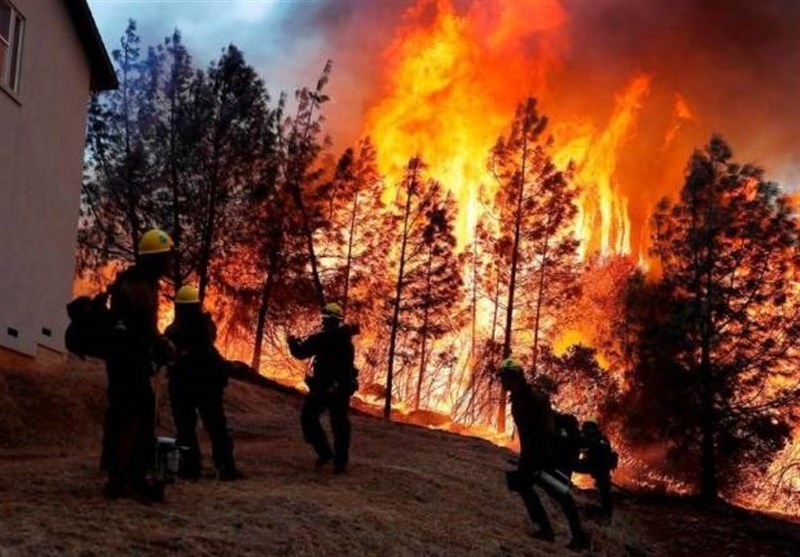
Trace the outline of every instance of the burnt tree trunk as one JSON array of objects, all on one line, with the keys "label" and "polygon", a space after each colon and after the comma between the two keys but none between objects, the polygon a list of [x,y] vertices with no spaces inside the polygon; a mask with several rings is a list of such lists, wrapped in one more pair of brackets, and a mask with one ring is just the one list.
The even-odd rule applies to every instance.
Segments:
[{"label": "burnt tree trunk", "polygon": [[258,312],[253,353],[251,367],[259,372],[260,368],[264,332],[266,327],[266,320],[273,287],[275,278],[278,271],[278,264],[280,256],[280,246],[277,245],[271,249],[269,256],[269,264],[265,278],[261,294],[261,298]]},{"label": "burnt tree trunk", "polygon": [[343,292],[343,297],[342,301],[343,313],[346,314],[349,298],[350,276],[351,272],[353,248],[355,239],[355,232],[358,207],[358,199],[359,195],[356,191],[353,201],[350,226],[349,230],[348,247],[345,272],[345,282]]},{"label": "burnt tree trunk", "polygon": [[422,388],[427,360],[427,344],[429,320],[429,311],[432,267],[433,251],[432,245],[429,249],[426,273],[426,298],[423,313],[422,335],[421,344],[420,367],[419,371],[415,397],[415,409],[419,410],[420,406]]},{"label": "burnt tree trunk", "polygon": [[416,180],[417,172],[417,168],[415,164],[410,182],[407,186],[407,196],[404,213],[403,230],[399,268],[393,305],[393,312],[391,324],[389,347],[387,376],[385,402],[384,409],[384,419],[390,419],[391,415],[391,402],[393,386],[394,361],[395,357],[397,335],[399,326],[399,318],[405,268],[405,256],[407,247],[408,237],[409,220],[411,207],[411,200]]},{"label": "burnt tree trunk", "polygon": [[535,376],[537,364],[539,349],[539,342],[541,311],[543,305],[544,289],[544,283],[549,236],[549,227],[544,239],[542,254],[542,259],[538,287],[534,324],[534,335],[532,355],[532,372]]},{"label": "burnt tree trunk", "polygon": [[[513,316],[517,271],[519,260],[519,248],[521,232],[522,210],[524,195],[525,178],[527,159],[527,135],[523,140],[521,167],[519,175],[519,190],[516,203],[514,234],[507,306],[503,348],[502,358],[509,358],[511,354],[511,349],[513,326]],[[506,429],[507,392],[501,386],[501,391],[497,411],[497,426],[498,432],[503,433]]]}]

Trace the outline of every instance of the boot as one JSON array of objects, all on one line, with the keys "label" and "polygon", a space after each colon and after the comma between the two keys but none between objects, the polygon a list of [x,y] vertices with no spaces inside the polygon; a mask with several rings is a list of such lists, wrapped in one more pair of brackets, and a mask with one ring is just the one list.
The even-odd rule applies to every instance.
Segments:
[{"label": "boot", "polygon": [[536,539],[548,542],[553,542],[555,539],[555,532],[551,529],[541,529],[536,531],[532,536]]},{"label": "boot", "polygon": [[234,481],[243,479],[246,477],[236,468],[231,466],[220,469],[217,473],[217,479],[220,481]]},{"label": "boot", "polygon": [[591,545],[589,537],[584,533],[579,534],[581,535],[574,536],[567,546],[566,545],[567,549],[574,551],[579,552],[590,549]]}]

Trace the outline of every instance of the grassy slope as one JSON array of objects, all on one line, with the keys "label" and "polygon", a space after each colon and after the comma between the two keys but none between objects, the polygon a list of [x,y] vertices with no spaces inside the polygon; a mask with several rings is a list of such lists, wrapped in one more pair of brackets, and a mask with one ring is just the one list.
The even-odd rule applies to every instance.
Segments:
[{"label": "grassy slope", "polygon": [[[503,474],[510,453],[483,441],[355,415],[351,473],[341,478],[312,468],[310,449],[303,444],[298,425],[301,398],[233,381],[228,391],[227,405],[237,444],[237,458],[248,479],[226,485],[209,479],[194,483],[180,483],[168,490],[168,503],[146,507],[131,501],[106,502],[98,494],[104,478],[97,472],[97,455],[103,409],[104,375],[100,367],[74,363],[66,371],[62,362],[19,372],[22,366],[6,364],[0,378],[0,555],[101,554],[116,552],[151,554],[170,552],[197,555],[569,555],[562,547],[569,537],[561,517],[552,509],[559,537],[555,545],[540,543],[530,537],[531,528],[520,500],[504,489]],[[709,520],[698,525],[688,510],[672,510],[674,517],[664,514],[670,507],[639,504],[627,499],[612,525],[591,525],[595,555],[628,555],[627,545],[651,555],[677,555],[680,548],[706,542],[705,554],[733,555],[728,548],[736,541],[752,539],[740,522]],[[760,545],[741,554],[787,555],[798,539],[797,528],[780,523],[786,536],[775,541],[753,539]],[[700,526],[720,522],[727,530],[716,533],[729,542],[724,552],[714,553]],[[171,426],[165,410],[161,430],[169,434]],[[673,529],[659,526],[665,515]]]}]

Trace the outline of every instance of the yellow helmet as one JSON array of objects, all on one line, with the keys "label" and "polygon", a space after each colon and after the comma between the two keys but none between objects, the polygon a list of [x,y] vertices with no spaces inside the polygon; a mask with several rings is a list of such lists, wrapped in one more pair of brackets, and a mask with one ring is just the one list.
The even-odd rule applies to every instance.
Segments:
[{"label": "yellow helmet", "polygon": [[175,304],[200,304],[199,292],[197,288],[191,285],[183,285],[177,292],[175,298]]},{"label": "yellow helmet", "polygon": [[343,310],[340,304],[336,303],[329,303],[324,306],[322,313],[322,318],[332,318],[341,320],[343,317]]},{"label": "yellow helmet", "polygon": [[144,233],[141,237],[138,244],[138,255],[149,255],[170,252],[174,244],[172,239],[167,233],[159,229],[154,228]]},{"label": "yellow helmet", "polygon": [[516,378],[522,378],[524,377],[522,364],[517,360],[512,358],[508,358],[502,361],[496,373],[496,378],[502,381],[509,380]]},{"label": "yellow helmet", "polygon": [[507,358],[501,362],[499,367],[499,371],[516,371],[521,372],[523,368],[520,362],[512,358]]}]

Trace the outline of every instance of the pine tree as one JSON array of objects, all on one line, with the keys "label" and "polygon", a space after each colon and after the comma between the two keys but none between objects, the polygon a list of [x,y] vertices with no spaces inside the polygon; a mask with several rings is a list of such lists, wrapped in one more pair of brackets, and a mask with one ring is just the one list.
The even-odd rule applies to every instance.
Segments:
[{"label": "pine tree", "polygon": [[[498,252],[502,249],[495,229],[496,221],[488,210],[479,219],[476,224],[472,249],[469,257],[471,306],[471,316],[469,378],[453,407],[454,420],[470,425],[477,423],[493,425],[497,412],[501,388],[495,376],[497,364],[502,358],[502,344],[499,338],[501,313],[503,309],[504,287],[508,282]],[[479,315],[489,315],[488,330],[478,324]]]},{"label": "pine tree", "polygon": [[444,196],[437,188],[429,193],[431,201],[425,216],[425,223],[417,242],[420,246],[412,251],[420,253],[416,266],[407,270],[408,296],[404,308],[410,324],[406,326],[416,337],[419,355],[419,366],[413,403],[415,409],[420,409],[423,385],[426,381],[426,371],[431,353],[431,344],[446,334],[456,332],[464,322],[464,315],[458,310],[463,296],[461,270],[464,261],[456,252],[456,239],[453,232],[453,220],[457,209],[451,195]]},{"label": "pine tree", "polygon": [[316,214],[318,207],[309,206],[309,200],[313,199],[313,192],[324,172],[317,166],[319,157],[323,150],[331,142],[328,138],[322,136],[324,119],[321,113],[321,107],[330,100],[324,91],[329,80],[333,62],[328,60],[314,89],[305,87],[296,92],[298,106],[296,115],[284,123],[283,137],[285,141],[285,157],[283,163],[283,174],[301,220],[302,232],[306,245],[314,289],[318,304],[323,305],[326,299],[314,243],[314,233],[317,227],[322,226],[320,215]]},{"label": "pine tree", "polygon": [[[496,240],[497,256],[503,259],[508,268],[507,298],[502,356],[506,358],[511,355],[515,328],[514,315],[520,303],[518,291],[526,270],[538,274],[536,282],[529,285],[535,294],[533,328],[533,360],[535,365],[541,322],[541,312],[546,302],[545,294],[546,274],[557,266],[570,267],[577,245],[567,232],[576,211],[574,203],[575,191],[569,184],[569,174],[559,170],[551,158],[552,138],[544,135],[548,122],[548,118],[538,113],[536,99],[530,98],[519,105],[507,136],[499,138],[491,153],[489,167],[499,184],[496,205],[500,217],[499,236]],[[499,431],[505,431],[507,397],[503,392],[497,410],[497,426]]]},{"label": "pine tree", "polygon": [[[420,361],[416,392],[421,394],[429,341],[444,334],[453,324],[448,327],[445,317],[437,314],[442,308],[460,299],[461,282],[459,261],[454,252],[455,244],[452,228],[454,205],[452,199],[445,195],[440,184],[423,176],[425,164],[418,156],[409,160],[401,186],[392,220],[395,225],[397,240],[391,244],[400,245],[394,293],[390,303],[388,362],[384,415],[388,419],[391,413],[391,400],[393,396],[398,340],[401,336],[409,347],[415,342]],[[407,379],[406,386],[409,392],[411,383]],[[409,362],[413,357],[406,355]]]},{"label": "pine tree", "polygon": [[198,209],[193,193],[198,158],[197,147],[203,123],[192,117],[194,100],[193,89],[195,70],[192,65],[192,59],[183,43],[180,32],[176,29],[163,43],[149,49],[147,63],[148,70],[151,74],[148,95],[153,101],[153,111],[148,115],[153,123],[151,136],[148,140],[148,148],[153,157],[153,166],[158,172],[160,185],[156,186],[157,199],[155,221],[169,229],[175,245],[174,253],[173,282],[177,289],[197,269],[197,251],[192,248],[198,243],[194,216]]},{"label": "pine tree", "polygon": [[799,404],[800,390],[791,378],[800,363],[796,345],[800,334],[800,305],[796,302],[800,255],[796,215],[777,185],[765,180],[763,169],[735,163],[729,146],[716,135],[704,149],[692,155],[679,202],[661,201],[653,218],[653,251],[662,271],[661,281],[650,287],[639,282],[639,290],[657,290],[660,302],[649,312],[652,322],[642,328],[636,395],[649,402],[667,398],[680,399],[681,414],[668,416],[681,433],[674,442],[691,449],[700,458],[700,494],[708,501],[716,500],[721,486],[735,486],[742,461],[769,463],[767,456],[781,448],[790,430],[788,410]]},{"label": "pine tree", "polygon": [[325,254],[321,258],[323,266],[330,270],[332,278],[326,282],[347,314],[348,309],[352,304],[357,312],[372,304],[367,298],[373,298],[376,293],[359,287],[363,282],[368,282],[377,262],[373,259],[382,252],[378,232],[383,216],[384,206],[381,200],[383,181],[377,169],[377,154],[369,137],[360,140],[357,149],[348,148],[338,161],[332,179],[324,184],[318,191],[326,221],[323,239]]},{"label": "pine tree", "polygon": [[263,83],[252,67],[247,64],[241,51],[229,44],[217,62],[211,64],[207,71],[196,79],[195,114],[206,123],[198,147],[200,157],[197,190],[197,198],[202,204],[199,215],[200,222],[198,272],[200,296],[204,297],[210,281],[212,260],[226,247],[225,235],[235,227],[235,221],[242,213],[238,212],[246,185],[254,176],[258,141],[266,118],[266,91]]},{"label": "pine tree", "polygon": [[148,115],[152,110],[152,101],[146,93],[148,88],[147,81],[154,79],[141,55],[140,41],[134,20],[130,20],[120,43],[120,47],[112,52],[120,84],[117,90],[93,96],[89,107],[84,178],[81,195],[81,216],[79,230],[79,270],[97,270],[110,261],[131,260],[136,257],[136,243],[143,232],[153,224],[155,180],[152,172],[151,155],[147,148],[147,139],[150,133]]},{"label": "pine tree", "polygon": [[246,244],[248,251],[256,255],[255,264],[256,271],[261,278],[255,299],[257,306],[255,334],[251,364],[254,369],[260,370],[265,329],[276,283],[280,280],[281,274],[285,272],[287,263],[285,255],[286,229],[290,222],[291,197],[282,175],[283,159],[281,134],[281,125],[285,108],[285,95],[281,95],[277,108],[270,112],[259,140],[259,152],[258,179],[254,181],[249,197],[254,214],[248,229],[251,233]]}]

